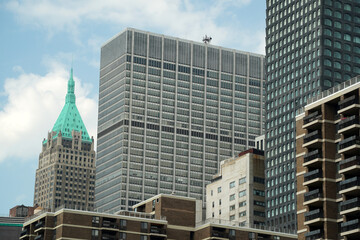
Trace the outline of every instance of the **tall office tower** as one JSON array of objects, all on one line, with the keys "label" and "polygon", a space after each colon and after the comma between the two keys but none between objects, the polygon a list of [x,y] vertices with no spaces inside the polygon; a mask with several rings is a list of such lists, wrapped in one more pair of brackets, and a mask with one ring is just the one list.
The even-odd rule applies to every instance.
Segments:
[{"label": "tall office tower", "polygon": [[73,72],[71,69],[71,74],[68,83],[68,89],[65,104],[51,132],[48,134],[48,138],[43,140],[42,145],[42,151],[40,154],[38,168],[36,172],[34,203],[45,209],[53,209],[60,206],[81,209],[93,209],[94,205],[95,169],[95,155],[93,138],[90,138],[75,103],[75,96],[74,91],[75,83],[73,79]]},{"label": "tall office tower", "polygon": [[196,42],[131,29],[127,29],[104,44],[101,50],[101,59],[98,128],[98,140],[96,170],[96,208],[101,211],[112,212],[127,208],[158,193],[172,193],[204,200],[205,186],[217,171],[220,161],[233,156],[249,147],[253,147],[255,138],[263,133],[263,56]]},{"label": "tall office tower", "polygon": [[267,0],[266,59],[267,96],[266,103],[267,114],[266,119],[266,162],[267,210],[268,224],[285,228],[295,229],[296,221],[295,136],[295,110],[305,105],[307,99],[331,87],[360,74],[360,30],[359,26],[360,18],[360,2],[356,0],[345,0],[341,1],[329,0],[303,0],[299,1],[281,0]]}]

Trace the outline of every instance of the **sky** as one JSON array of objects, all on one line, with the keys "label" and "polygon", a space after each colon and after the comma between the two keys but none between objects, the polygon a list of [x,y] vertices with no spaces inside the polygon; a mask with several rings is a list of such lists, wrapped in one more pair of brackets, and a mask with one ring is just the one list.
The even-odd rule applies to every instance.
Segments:
[{"label": "sky", "polygon": [[205,34],[212,37],[211,44],[265,55],[265,0],[131,0],[0,0],[0,196],[0,215],[8,216],[10,208],[21,204],[32,206],[33,200],[35,176],[42,141],[51,130],[65,102],[67,83],[71,67],[74,69],[76,103],[90,135],[96,137],[100,52],[101,46],[110,38],[129,27],[191,40],[200,42]]}]

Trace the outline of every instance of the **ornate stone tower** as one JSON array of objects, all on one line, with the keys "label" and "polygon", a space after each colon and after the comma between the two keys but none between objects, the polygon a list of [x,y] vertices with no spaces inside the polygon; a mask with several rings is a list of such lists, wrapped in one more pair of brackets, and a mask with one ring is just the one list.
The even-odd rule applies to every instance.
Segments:
[{"label": "ornate stone tower", "polygon": [[94,139],[90,138],[75,103],[75,96],[74,91],[75,83],[73,79],[73,71],[72,68],[68,84],[68,89],[65,104],[51,132],[48,133],[48,138],[43,140],[42,145],[42,151],[39,156],[39,163],[36,172],[34,199],[34,203],[46,209],[53,209],[60,206],[71,208],[92,210],[94,206],[95,166],[95,162]]}]

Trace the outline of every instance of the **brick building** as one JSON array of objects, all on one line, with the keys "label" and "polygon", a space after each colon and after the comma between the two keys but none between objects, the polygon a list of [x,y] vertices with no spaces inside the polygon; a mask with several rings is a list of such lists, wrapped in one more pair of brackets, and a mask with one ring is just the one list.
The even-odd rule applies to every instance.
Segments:
[{"label": "brick building", "polygon": [[207,221],[196,223],[196,214],[201,206],[195,198],[183,197],[161,194],[149,199],[134,206],[135,211],[120,211],[114,214],[65,209],[61,209],[54,212],[47,212],[34,217],[26,221],[20,239],[29,240],[33,240],[42,239],[46,240],[57,239],[105,239],[109,240],[122,239],[140,240],[185,239],[246,239],[269,239],[284,240],[297,239],[297,235],[269,231],[249,228],[232,225],[225,221],[222,223],[209,220]]},{"label": "brick building", "polygon": [[297,194],[298,239],[343,239],[347,240],[360,239],[360,141],[360,124],[359,120],[360,110],[360,78],[357,77],[324,92],[317,97],[310,99],[303,112],[297,115],[296,120]]}]

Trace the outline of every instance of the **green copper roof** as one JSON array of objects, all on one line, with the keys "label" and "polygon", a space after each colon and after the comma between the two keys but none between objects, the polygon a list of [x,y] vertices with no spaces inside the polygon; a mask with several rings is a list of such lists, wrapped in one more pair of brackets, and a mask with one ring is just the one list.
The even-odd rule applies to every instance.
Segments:
[{"label": "green copper roof", "polygon": [[88,133],[80,115],[75,103],[76,98],[74,93],[75,83],[73,79],[73,69],[71,69],[70,77],[68,83],[68,88],[66,97],[65,104],[58,118],[53,127],[52,131],[55,132],[54,139],[58,136],[59,131],[61,131],[62,137],[65,138],[72,139],[72,129],[78,132],[82,131],[82,141],[91,143],[92,141],[88,134]]}]

